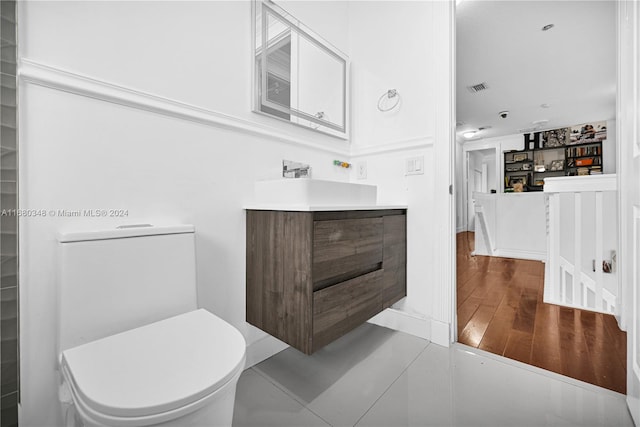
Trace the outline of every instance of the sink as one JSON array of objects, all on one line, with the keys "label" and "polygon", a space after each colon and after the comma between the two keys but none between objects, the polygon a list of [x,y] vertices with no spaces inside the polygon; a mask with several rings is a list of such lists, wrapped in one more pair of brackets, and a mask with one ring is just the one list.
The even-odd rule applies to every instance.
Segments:
[{"label": "sink", "polygon": [[372,206],[377,204],[377,187],[373,185],[359,184],[334,181],[310,179],[276,179],[278,180],[257,181],[254,188],[255,192],[255,199],[257,204],[280,205],[331,206]]}]

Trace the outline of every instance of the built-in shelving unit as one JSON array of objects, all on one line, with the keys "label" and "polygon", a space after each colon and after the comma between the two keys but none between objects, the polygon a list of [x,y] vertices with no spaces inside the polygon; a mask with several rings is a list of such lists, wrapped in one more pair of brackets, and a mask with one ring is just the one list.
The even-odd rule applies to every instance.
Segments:
[{"label": "built-in shelving unit", "polygon": [[542,191],[544,186],[544,180],[549,177],[564,176],[576,176],[602,174],[602,142],[597,142],[572,145],[529,149],[504,152],[504,192],[513,192],[515,183],[522,183],[524,191]]},{"label": "built-in shelving unit", "polygon": [[567,171],[566,175],[585,175],[602,174],[602,142],[596,142],[598,143],[584,144],[577,146],[570,146],[565,148],[566,152]]}]

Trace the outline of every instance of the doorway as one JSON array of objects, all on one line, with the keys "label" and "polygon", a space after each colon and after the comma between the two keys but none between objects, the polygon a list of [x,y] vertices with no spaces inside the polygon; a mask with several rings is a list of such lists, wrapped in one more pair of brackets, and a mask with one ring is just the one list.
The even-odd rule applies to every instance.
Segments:
[{"label": "doorway", "polygon": [[[488,168],[485,178],[477,156],[464,147],[456,152],[465,156],[456,162],[462,183],[458,216],[463,222],[457,224],[456,253],[457,257],[457,330],[458,342],[620,392],[626,392],[626,334],[620,331],[613,316],[543,303],[544,263],[537,261],[474,255],[476,221],[473,193],[491,189],[482,186],[484,180],[490,181]],[[556,27],[569,31],[579,28],[568,20],[563,22],[561,16],[571,16],[570,8],[583,7],[566,2],[557,2],[557,6],[565,9],[554,11],[538,9],[524,12],[525,3],[513,2],[461,2],[459,8],[491,8],[493,12],[469,13],[456,19],[457,44],[464,39],[460,34],[460,28],[472,27],[475,39],[481,39],[482,28],[490,28],[494,40],[482,39],[486,46],[498,43],[496,37],[515,42],[527,56],[516,73],[499,72],[513,67],[488,59],[486,50],[463,51],[457,46],[457,132],[476,131],[475,138],[484,141],[500,136],[506,137],[501,149],[493,152],[497,170],[495,182],[500,183],[502,150],[513,140],[522,145],[522,134],[555,128],[553,120],[564,120],[563,125],[579,124],[581,119],[573,119],[565,114],[561,119],[554,117],[560,104],[576,113],[615,120],[615,94],[605,101],[580,101],[581,93],[570,94],[570,81],[565,82],[561,76],[564,71],[558,68],[552,77],[545,77],[544,69],[528,74],[537,66],[530,61],[538,43],[545,36],[547,50],[553,33],[541,28],[535,30],[536,21],[552,16]],[[543,100],[547,86],[558,83],[562,86],[555,93],[555,107]],[[594,13],[603,24],[605,15],[615,22],[614,7],[604,13]],[[502,23],[492,25],[482,21],[483,16],[490,17],[501,16]],[[502,51],[501,55],[517,63],[521,54]],[[469,74],[461,75],[460,70],[473,71],[486,81],[470,79]],[[498,102],[498,88],[515,83]],[[615,24],[611,31],[613,45],[606,48],[608,52],[615,52]],[[601,64],[613,64],[611,70],[615,69],[615,57],[608,61],[600,56]],[[529,19],[532,24],[530,34],[524,35]],[[515,12],[522,18],[504,19]],[[522,120],[517,127],[506,129],[517,120]],[[615,72],[611,72],[613,79],[608,85],[615,87]],[[545,7],[556,7],[556,2],[549,2]],[[468,57],[473,66],[463,66]],[[502,117],[505,107],[513,110]],[[603,1],[595,7],[608,7]],[[512,43],[507,43],[500,49],[507,49]]]},{"label": "doorway", "polygon": [[465,229],[468,231],[474,231],[476,227],[475,222],[475,202],[474,193],[484,193],[486,194],[497,191],[497,178],[498,174],[497,149],[494,148],[471,147],[463,151],[465,157],[463,166],[464,170],[463,182],[465,187],[464,191],[463,202],[465,209]]}]

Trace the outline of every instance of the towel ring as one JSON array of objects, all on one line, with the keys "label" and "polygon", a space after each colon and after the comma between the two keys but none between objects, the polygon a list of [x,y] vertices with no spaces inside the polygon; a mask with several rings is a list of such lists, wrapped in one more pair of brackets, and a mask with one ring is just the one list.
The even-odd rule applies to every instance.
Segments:
[{"label": "towel ring", "polygon": [[[394,89],[390,89],[379,98],[378,102],[377,107],[379,111],[384,112],[390,111],[397,107],[400,101],[400,94]],[[395,102],[390,106],[384,107],[383,102],[384,98],[391,99],[395,98]]]}]

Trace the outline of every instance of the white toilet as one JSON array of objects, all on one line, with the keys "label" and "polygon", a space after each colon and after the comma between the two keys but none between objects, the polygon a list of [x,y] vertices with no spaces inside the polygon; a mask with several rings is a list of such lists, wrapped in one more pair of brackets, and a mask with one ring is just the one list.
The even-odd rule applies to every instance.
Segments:
[{"label": "white toilet", "polygon": [[204,309],[197,309],[195,266],[195,231],[192,225],[166,226],[149,226],[143,225],[116,229],[64,234],[59,236],[58,307],[58,322],[59,368],[61,373],[60,400],[66,425],[85,426],[231,426],[236,385],[245,363],[245,340],[238,330]]}]

